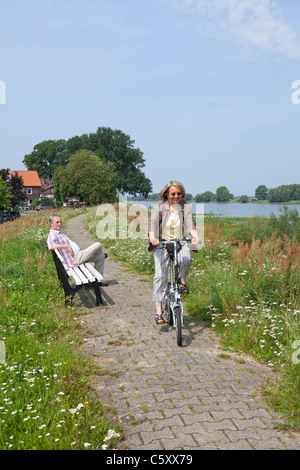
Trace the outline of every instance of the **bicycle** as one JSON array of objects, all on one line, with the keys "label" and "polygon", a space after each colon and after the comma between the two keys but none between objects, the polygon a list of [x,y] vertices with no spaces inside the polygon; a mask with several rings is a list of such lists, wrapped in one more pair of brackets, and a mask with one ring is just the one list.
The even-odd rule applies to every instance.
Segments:
[{"label": "bicycle", "polygon": [[181,297],[179,288],[180,282],[179,274],[178,253],[183,245],[187,244],[191,241],[188,239],[178,239],[180,238],[170,241],[160,240],[160,246],[166,249],[170,257],[168,290],[164,301],[163,302],[163,311],[165,315],[166,323],[176,328],[176,338],[178,347],[182,345],[183,312],[183,305],[181,301]]}]

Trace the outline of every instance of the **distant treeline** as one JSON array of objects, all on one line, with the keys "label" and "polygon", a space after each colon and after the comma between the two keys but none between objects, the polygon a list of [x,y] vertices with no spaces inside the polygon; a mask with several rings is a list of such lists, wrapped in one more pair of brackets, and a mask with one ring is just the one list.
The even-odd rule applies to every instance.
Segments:
[{"label": "distant treeline", "polygon": [[[273,188],[268,189],[265,185],[258,186],[255,191],[255,200],[263,200],[271,202],[278,202],[278,203],[294,201],[300,201],[300,184],[293,184],[289,185],[283,185]],[[242,195],[236,198],[225,186],[218,187],[215,193],[208,191],[194,195],[188,193],[185,195],[185,199],[190,201],[192,200],[196,202],[227,202],[231,200],[237,199],[242,202],[248,202],[250,198],[246,195]],[[160,199],[159,193],[153,193],[148,196],[149,200],[155,201]],[[142,199],[142,197],[134,199]]]},{"label": "distant treeline", "polygon": [[[283,185],[270,189],[265,192],[264,187],[262,187],[264,192],[262,193],[265,197],[261,199],[266,199],[272,202],[286,202],[300,200],[300,184],[292,184],[290,185]],[[256,191],[255,196],[259,200],[260,191],[256,192],[262,186],[259,186]]]}]

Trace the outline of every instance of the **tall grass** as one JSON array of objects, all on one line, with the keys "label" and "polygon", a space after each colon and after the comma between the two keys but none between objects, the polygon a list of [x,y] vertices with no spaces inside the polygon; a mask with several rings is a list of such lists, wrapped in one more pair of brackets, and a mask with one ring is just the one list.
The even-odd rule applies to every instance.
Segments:
[{"label": "tall grass", "polygon": [[300,243],[286,235],[282,239],[275,233],[261,241],[252,234],[250,243],[236,239],[233,233],[230,240],[224,237],[221,225],[216,232],[208,225],[206,232],[205,246],[195,259],[191,271],[189,281],[192,293],[187,300],[187,308],[195,315],[210,322],[213,328],[220,333],[224,343],[230,348],[249,354],[279,371],[278,380],[264,390],[268,397],[269,402],[286,415],[292,427],[300,429],[300,366],[295,357],[294,345],[300,340],[299,303],[300,285],[299,280]]},{"label": "tall grass", "polygon": [[110,447],[119,435],[107,419],[103,405],[92,400],[89,389],[90,381],[98,369],[92,361],[79,353],[82,341],[81,332],[82,314],[75,305],[65,308],[63,293],[58,284],[57,276],[52,257],[46,247],[46,239],[49,228],[46,214],[28,214],[19,220],[0,226],[0,341],[5,342],[5,363],[0,364],[0,448],[16,450],[39,450],[98,449]]},{"label": "tall grass", "polygon": [[[289,425],[300,430],[300,366],[294,346],[300,339],[299,306],[300,288],[299,277],[300,243],[293,229],[300,222],[292,213],[293,224],[285,211],[282,216],[265,221],[255,218],[232,227],[229,232],[225,219],[215,219],[205,226],[205,244],[198,254],[193,254],[194,259],[189,277],[190,294],[185,301],[185,308],[191,315],[207,322],[219,333],[225,347],[253,356],[278,371],[278,380],[265,387],[264,391],[270,403],[287,416]],[[147,240],[116,240],[103,241],[118,258],[130,265],[133,269],[152,275],[154,271],[153,256],[147,252]],[[87,216],[87,227],[95,233],[97,221],[93,211]],[[289,237],[285,232],[292,233],[293,237]],[[276,233],[277,228],[281,236]]]}]

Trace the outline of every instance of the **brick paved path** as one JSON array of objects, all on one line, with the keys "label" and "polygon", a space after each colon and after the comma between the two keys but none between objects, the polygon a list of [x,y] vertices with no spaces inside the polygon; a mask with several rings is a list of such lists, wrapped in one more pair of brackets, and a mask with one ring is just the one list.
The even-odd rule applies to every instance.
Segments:
[{"label": "brick paved path", "polygon": [[[115,412],[117,421],[122,420],[125,438],[124,447],[131,450],[264,449],[300,449],[300,441],[274,428],[275,422],[283,422],[277,413],[265,409],[260,400],[258,390],[266,376],[271,374],[270,368],[251,360],[231,355],[229,359],[220,357],[221,351],[218,347],[218,337],[210,330],[190,320],[186,323],[183,332],[183,347],[177,347],[174,330],[166,325],[162,326],[155,325],[152,298],[152,286],[148,278],[133,273],[120,262],[107,258],[105,266],[105,278],[111,285],[102,289],[106,306],[94,308],[92,303],[85,299],[83,304],[78,296],[79,301],[89,313],[82,318],[86,325],[84,350],[100,367],[108,369],[108,374],[98,376],[94,384],[95,393],[98,399],[104,400]],[[83,248],[95,240],[85,229],[82,215],[70,220],[65,228],[66,233]]]}]

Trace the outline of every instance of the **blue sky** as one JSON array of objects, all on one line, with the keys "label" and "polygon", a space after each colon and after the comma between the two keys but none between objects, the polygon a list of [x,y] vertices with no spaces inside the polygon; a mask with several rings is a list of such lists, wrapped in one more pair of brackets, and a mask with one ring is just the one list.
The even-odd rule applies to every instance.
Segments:
[{"label": "blue sky", "polygon": [[28,0],[0,0],[0,85],[5,83],[5,104],[0,103],[0,166],[18,170],[25,169],[22,159],[39,142],[50,139],[59,140],[95,131],[102,126],[119,129],[128,134],[143,153],[146,161],[145,174],[153,182],[153,191],[157,192],[171,179],[178,179],[192,195],[209,190],[214,191],[223,184],[235,195],[253,195],[257,186],[263,183],[269,188],[285,184],[299,183],[300,167],[300,104],[292,103],[292,83],[300,78],[300,2],[295,0]]}]

